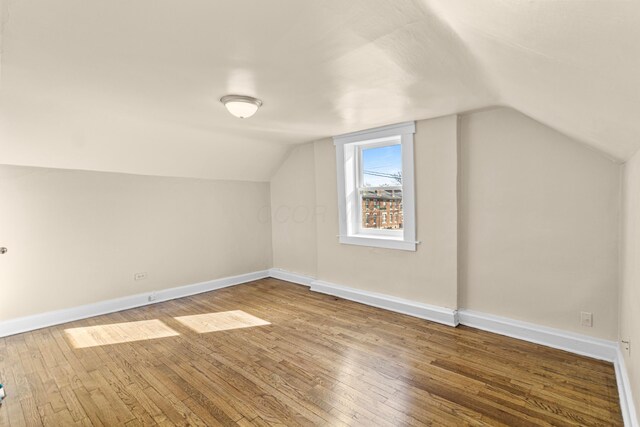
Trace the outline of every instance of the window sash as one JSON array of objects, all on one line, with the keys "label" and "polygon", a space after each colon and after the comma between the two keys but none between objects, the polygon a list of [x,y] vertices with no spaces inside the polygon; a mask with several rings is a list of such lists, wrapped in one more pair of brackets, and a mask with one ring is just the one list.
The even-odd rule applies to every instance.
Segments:
[{"label": "window sash", "polygon": [[[414,144],[415,122],[407,122],[334,137],[334,143],[336,147],[338,204],[339,216],[339,232],[338,236],[340,243],[355,245],[412,251],[416,251],[416,240],[414,174]],[[402,191],[403,217],[403,228],[393,230],[381,229],[362,229],[362,216],[361,195],[363,191],[381,189],[390,190],[391,186],[379,187],[361,187],[360,167],[361,161],[360,148],[368,149],[378,146],[401,144],[402,158],[402,186],[392,186]]]},{"label": "window sash", "polygon": [[357,152],[355,170],[356,168],[356,185],[355,204],[358,208],[356,209],[355,216],[350,220],[354,222],[351,229],[355,231],[355,234],[384,236],[403,239],[404,233],[404,229],[389,229],[367,228],[362,226],[363,221],[362,214],[362,191],[393,190],[403,190],[403,186],[364,186],[364,167],[363,154],[364,150],[399,145],[402,151],[401,137],[399,135],[380,139],[360,142],[355,148]]}]

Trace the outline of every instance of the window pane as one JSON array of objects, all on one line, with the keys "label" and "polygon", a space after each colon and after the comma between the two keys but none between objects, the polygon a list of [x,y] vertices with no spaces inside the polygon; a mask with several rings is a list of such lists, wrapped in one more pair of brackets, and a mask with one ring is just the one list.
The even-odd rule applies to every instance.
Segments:
[{"label": "window pane", "polygon": [[362,228],[373,229],[395,229],[399,230],[403,228],[403,219],[402,190],[396,189],[391,189],[387,190],[381,189],[375,190],[360,190],[362,215]]},{"label": "window pane", "polygon": [[365,149],[362,150],[362,173],[363,179],[362,186],[367,187],[398,186],[402,186],[402,167],[401,144]]}]

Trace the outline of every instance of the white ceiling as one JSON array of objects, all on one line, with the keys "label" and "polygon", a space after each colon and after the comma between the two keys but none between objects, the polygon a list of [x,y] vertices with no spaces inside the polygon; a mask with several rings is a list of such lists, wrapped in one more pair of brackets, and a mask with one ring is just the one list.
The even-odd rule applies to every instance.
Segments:
[{"label": "white ceiling", "polygon": [[495,83],[501,103],[512,107],[547,125],[595,147],[619,161],[627,160],[640,146],[640,0],[439,0],[428,2],[434,12],[453,28]]},{"label": "white ceiling", "polygon": [[[207,0],[2,0],[0,65],[0,163],[218,179],[268,180],[291,144],[398,121],[427,118],[494,105],[509,105],[622,161],[630,156],[640,144],[640,3],[635,0],[526,0],[398,0],[237,0],[224,2]],[[264,105],[252,119],[240,120],[229,115],[217,99],[231,92],[263,98]]]}]

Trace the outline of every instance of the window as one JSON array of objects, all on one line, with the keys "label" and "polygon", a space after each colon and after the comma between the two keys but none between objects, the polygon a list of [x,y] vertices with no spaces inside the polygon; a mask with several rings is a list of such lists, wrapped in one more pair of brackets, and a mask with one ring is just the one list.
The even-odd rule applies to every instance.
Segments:
[{"label": "window", "polygon": [[337,161],[339,221],[340,233],[340,243],[416,251],[415,233],[415,214],[413,168],[413,136],[415,132],[415,124],[410,122],[334,137]]}]

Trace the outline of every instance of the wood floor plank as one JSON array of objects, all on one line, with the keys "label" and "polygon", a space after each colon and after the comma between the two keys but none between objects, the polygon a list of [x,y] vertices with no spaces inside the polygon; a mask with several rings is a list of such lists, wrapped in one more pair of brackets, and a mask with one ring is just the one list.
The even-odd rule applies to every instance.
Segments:
[{"label": "wood floor plank", "polygon": [[0,409],[0,426],[72,425],[103,426],[327,425],[406,426],[432,425],[443,426],[622,426],[615,374],[612,364],[466,327],[454,328],[309,291],[307,288],[274,279],[264,279],[251,283],[0,339],[0,376],[10,394]]}]

